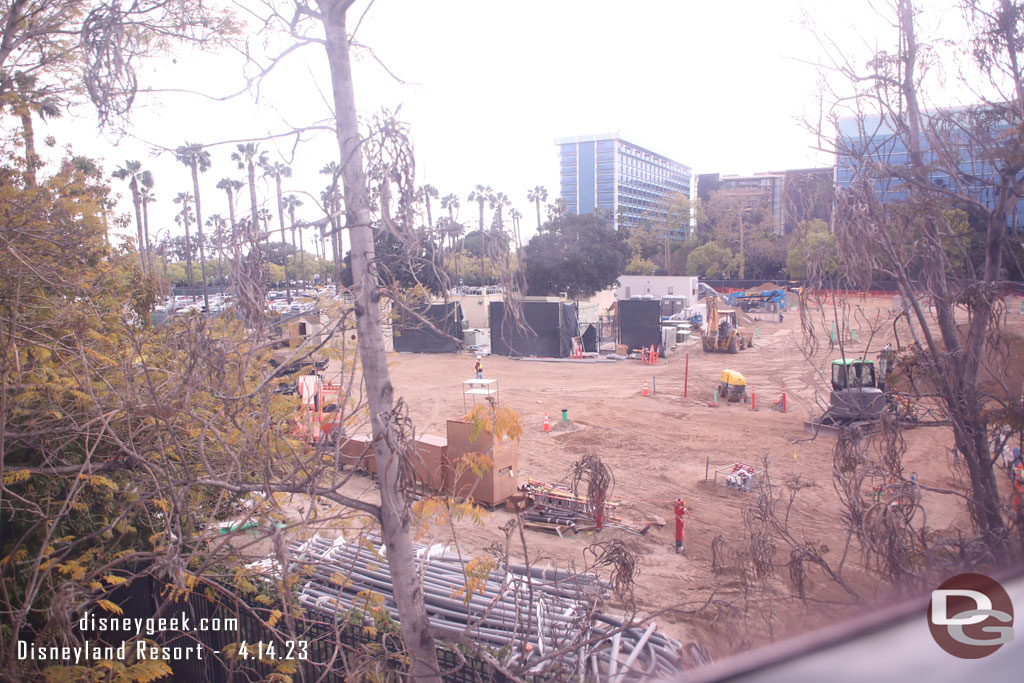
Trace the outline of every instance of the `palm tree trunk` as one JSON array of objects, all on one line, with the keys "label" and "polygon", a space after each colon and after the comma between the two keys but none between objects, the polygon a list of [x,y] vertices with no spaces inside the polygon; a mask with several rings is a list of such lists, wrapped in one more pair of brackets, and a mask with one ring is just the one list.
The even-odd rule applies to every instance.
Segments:
[{"label": "palm tree trunk", "polygon": [[209,304],[207,286],[207,281],[205,271],[205,241],[202,226],[202,220],[200,196],[200,192],[198,180],[198,164],[193,161],[191,165],[192,178],[194,187],[197,224],[197,229],[199,240],[200,260],[203,291],[204,307],[204,311],[209,311]]},{"label": "palm tree trunk", "polygon": [[282,194],[281,176],[280,172],[275,174],[277,202],[278,209],[281,238],[283,250],[283,257],[286,291],[286,300],[290,305],[292,302],[288,265],[287,242],[285,228]]},{"label": "palm tree trunk", "polygon": [[164,279],[167,284],[167,293],[170,298],[173,293],[172,283],[170,281],[169,276],[168,263],[166,255],[166,243],[165,241],[161,251],[161,257],[163,264]]},{"label": "palm tree trunk", "polygon": [[388,548],[387,556],[404,644],[411,657],[410,676],[415,681],[440,681],[435,645],[425,607],[421,583],[415,568],[411,533],[412,517],[410,503],[400,484],[398,455],[390,447],[399,440],[393,423],[394,397],[384,345],[380,306],[377,299],[378,278],[374,261],[375,255],[368,190],[363,170],[345,19],[346,10],[350,2],[342,0],[317,0],[325,30],[326,49],[331,73],[340,157],[343,162],[342,175],[346,213],[354,219],[349,225],[358,346],[371,416],[381,495],[380,519],[383,538]]},{"label": "palm tree trunk", "polygon": [[[302,227],[298,227],[298,250],[300,261],[300,269],[302,274],[302,278],[304,285],[308,278],[305,269],[304,248],[302,232],[303,232]],[[296,225],[294,215],[294,206],[290,213],[290,220],[292,225],[293,235],[293,242],[294,244]]]},{"label": "palm tree trunk", "polygon": [[334,279],[337,284],[341,284],[343,268],[343,248],[341,240],[340,211],[340,199],[335,192],[331,200],[332,208],[331,224],[332,228],[331,241],[332,250],[334,265]]},{"label": "palm tree trunk", "polygon": [[35,151],[35,146],[34,127],[32,119],[31,111],[27,105],[23,105],[19,108],[19,116],[21,120],[23,138],[25,145],[25,152],[26,166],[24,176],[25,185],[33,188],[36,184],[36,169],[38,165],[38,158]]},{"label": "palm tree trunk", "polygon": [[137,183],[133,176],[130,186],[135,213],[139,243],[138,245],[140,260],[140,266],[143,277],[146,273],[146,251],[144,243],[144,239],[141,206],[142,202]]},{"label": "palm tree trunk", "polygon": [[255,166],[252,160],[250,159],[247,166],[249,185],[249,189],[251,208],[251,229],[253,233],[250,240],[253,247],[257,247],[259,242],[260,222],[257,197],[255,187]]},{"label": "palm tree trunk", "polygon": [[185,242],[185,251],[187,271],[188,293],[189,298],[193,296],[194,285],[192,264],[191,251],[192,253],[191,237],[189,227],[189,219],[187,213],[188,203],[184,201],[182,203],[183,221],[186,239]]},{"label": "palm tree trunk", "polygon": [[482,295],[486,293],[485,286],[485,267],[484,256],[485,252],[484,227],[484,203],[482,199],[479,202],[479,234],[480,240],[481,290]]},{"label": "palm tree trunk", "polygon": [[148,207],[148,199],[142,196],[143,230],[144,228],[144,240],[148,263],[150,271],[152,271],[151,255],[151,248],[149,234]]}]

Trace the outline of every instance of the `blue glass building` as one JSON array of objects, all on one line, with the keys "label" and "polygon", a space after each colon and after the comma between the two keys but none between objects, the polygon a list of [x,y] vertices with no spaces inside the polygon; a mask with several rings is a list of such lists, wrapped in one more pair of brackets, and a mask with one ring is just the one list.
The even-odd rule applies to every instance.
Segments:
[{"label": "blue glass building", "polygon": [[560,194],[568,212],[580,214],[590,213],[596,209],[611,210],[616,228],[637,226],[645,219],[652,222],[666,216],[671,197],[680,193],[690,198],[691,174],[690,167],[622,139],[616,134],[606,134],[561,138],[554,141],[559,147],[560,169]]},{"label": "blue glass building", "polygon": [[[838,189],[849,189],[854,179],[860,177],[870,178],[881,202],[904,200],[908,196],[904,181],[892,174],[904,169],[909,173],[909,154],[903,139],[895,133],[887,121],[878,115],[861,120],[854,117],[840,119],[836,146],[837,156],[835,182]],[[976,178],[966,186],[964,178],[951,178],[948,170],[936,164],[936,151],[930,147],[928,139],[922,134],[922,152],[924,164],[929,167],[928,178],[937,188],[949,188],[973,198],[991,208],[996,204],[998,180],[992,160],[969,157],[971,146],[964,144],[956,145],[956,165],[962,173]],[[1024,226],[1024,199],[1020,199],[1007,220],[1007,228],[1019,230]],[[955,132],[943,137],[956,143]],[[886,170],[880,170],[880,165],[886,165]],[[952,187],[957,182],[962,184],[958,187]]]}]

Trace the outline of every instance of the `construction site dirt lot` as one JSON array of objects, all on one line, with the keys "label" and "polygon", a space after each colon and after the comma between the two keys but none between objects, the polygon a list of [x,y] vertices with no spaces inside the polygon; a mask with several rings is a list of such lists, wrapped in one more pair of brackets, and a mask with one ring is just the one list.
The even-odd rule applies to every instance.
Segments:
[{"label": "construction site dirt lot", "polygon": [[[829,343],[830,307],[810,314],[817,323],[819,348],[809,359],[799,314],[788,312],[780,325],[777,315],[756,314],[746,323],[757,329],[753,347],[735,354],[703,352],[697,339],[676,347],[654,367],[636,360],[602,363],[543,362],[491,356],[483,358],[484,376],[498,380],[500,404],[516,411],[523,425],[518,461],[520,485],[531,479],[567,484],[570,465],[587,453],[597,453],[614,475],[613,499],[620,503],[616,513],[625,525],[637,527],[660,520],[642,536],[617,527],[563,538],[531,530],[525,533],[531,563],[584,567],[586,546],[618,537],[639,553],[635,600],[639,614],[656,613],[658,627],[681,641],[699,640],[714,657],[815,628],[893,597],[883,582],[865,573],[857,541],[850,546],[842,576],[866,603],[857,604],[819,568],[808,569],[808,603],[795,598],[787,567],[791,548],[778,539],[771,609],[745,593],[736,576],[712,572],[712,540],[720,534],[735,544],[744,541],[743,509],[755,502],[757,494],[738,491],[705,478],[717,468],[737,462],[759,465],[766,456],[772,483],[786,498],[785,482],[798,474],[803,484],[787,518],[794,539],[817,544],[829,565],[838,567],[847,541],[839,500],[832,484],[834,439],[806,434],[802,423],[827,403],[827,366],[841,352]],[[390,354],[390,369],[396,395],[405,399],[418,433],[445,435],[446,421],[465,415],[463,381],[473,377],[474,355],[462,354]],[[905,431],[904,469],[928,487],[963,490],[948,466],[952,438],[948,427],[921,427]],[[482,527],[465,521],[456,526],[461,552],[481,556],[492,543],[505,541],[501,528],[515,515],[500,508],[491,512]],[[929,528],[971,531],[969,516],[960,498],[924,491],[921,498]],[[843,343],[846,355],[864,355],[869,335],[865,320],[884,320],[892,307],[892,298],[857,298],[849,300],[853,328],[859,326],[858,342]],[[745,375],[749,393],[756,392],[757,412],[747,403],[707,406],[725,367]],[[686,499],[686,554],[675,553],[673,500]],[[887,343],[897,346],[891,321],[879,327],[869,345],[869,358]],[[360,475],[348,484],[349,493],[373,497],[373,483]],[[1016,314],[1019,302],[1013,300],[1005,326],[1019,335],[1024,329],[1024,316]],[[1019,376],[1024,355],[1017,351],[1006,371]],[[425,542],[449,541],[447,531],[434,529]],[[522,561],[523,551],[516,534],[511,545],[511,555]],[[771,409],[786,388],[787,413]],[[910,339],[904,323],[895,330],[904,345]],[[541,431],[545,412],[550,416],[552,432]],[[561,424],[562,409],[567,409],[571,424]],[[643,382],[648,381],[652,396],[642,396]],[[688,363],[688,382],[684,398],[684,375]],[[702,609],[714,595],[713,608]]]}]

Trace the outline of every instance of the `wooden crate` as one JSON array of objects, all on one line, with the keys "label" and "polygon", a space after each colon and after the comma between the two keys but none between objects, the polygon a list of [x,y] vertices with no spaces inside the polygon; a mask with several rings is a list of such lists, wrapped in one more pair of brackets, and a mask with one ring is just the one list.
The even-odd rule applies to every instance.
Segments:
[{"label": "wooden crate", "polygon": [[[445,491],[455,496],[471,498],[476,502],[489,506],[496,506],[517,493],[518,482],[517,442],[511,440],[495,443],[492,435],[482,430],[476,439],[472,439],[472,424],[458,420],[447,420],[448,465],[445,469]],[[471,453],[484,453],[491,457],[494,462],[479,475],[466,465],[464,458]]]}]

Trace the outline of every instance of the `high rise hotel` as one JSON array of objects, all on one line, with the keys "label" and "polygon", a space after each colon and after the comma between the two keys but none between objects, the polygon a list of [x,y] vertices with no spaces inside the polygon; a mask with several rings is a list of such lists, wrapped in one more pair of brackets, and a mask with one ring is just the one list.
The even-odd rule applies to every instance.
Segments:
[{"label": "high rise hotel", "polygon": [[666,215],[671,197],[680,194],[690,197],[691,175],[690,167],[622,139],[616,134],[607,134],[560,138],[555,141],[559,147],[561,196],[569,213],[585,214],[599,209],[612,211],[616,228],[636,226],[645,220],[653,222]]}]

